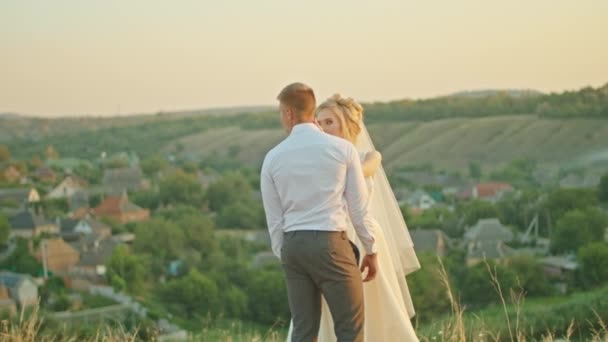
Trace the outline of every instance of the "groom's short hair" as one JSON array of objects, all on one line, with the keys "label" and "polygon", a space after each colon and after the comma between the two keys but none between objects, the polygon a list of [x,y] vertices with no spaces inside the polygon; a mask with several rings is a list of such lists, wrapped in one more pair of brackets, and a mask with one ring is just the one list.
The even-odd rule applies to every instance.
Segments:
[{"label": "groom's short hair", "polygon": [[299,82],[288,84],[285,88],[284,87],[277,97],[280,103],[292,108],[297,116],[301,118],[306,117],[313,117],[316,105],[315,95],[313,89],[307,85]]}]

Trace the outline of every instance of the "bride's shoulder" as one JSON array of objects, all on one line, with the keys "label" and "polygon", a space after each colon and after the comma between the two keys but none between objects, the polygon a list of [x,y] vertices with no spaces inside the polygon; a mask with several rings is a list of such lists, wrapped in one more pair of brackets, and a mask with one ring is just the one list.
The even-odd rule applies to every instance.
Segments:
[{"label": "bride's shoulder", "polygon": [[382,160],[382,155],[379,151],[374,150],[370,151],[360,152],[360,156],[363,162],[364,161],[376,161],[381,162]]}]

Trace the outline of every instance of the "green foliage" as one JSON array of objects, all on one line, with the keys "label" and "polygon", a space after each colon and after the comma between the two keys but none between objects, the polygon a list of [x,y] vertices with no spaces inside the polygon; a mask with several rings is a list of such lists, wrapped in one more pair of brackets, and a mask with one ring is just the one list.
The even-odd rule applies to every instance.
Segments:
[{"label": "green foliage", "polygon": [[165,204],[176,204],[201,205],[203,201],[203,191],[202,186],[198,181],[194,175],[187,174],[182,171],[178,171],[173,174],[168,176],[160,181],[159,187],[160,189],[160,194],[159,194],[161,202]]},{"label": "green foliage", "polygon": [[555,253],[575,253],[581,247],[589,243],[603,240],[605,229],[608,225],[608,215],[598,209],[592,208],[582,210],[576,209],[566,212],[559,220],[556,225],[553,233],[551,237],[551,250]]},{"label": "green foliage", "polygon": [[588,189],[558,189],[551,193],[543,204],[544,208],[550,213],[552,219],[556,222],[566,213],[573,210],[578,209],[582,210],[591,207],[597,206],[598,202],[597,196],[594,190]]},{"label": "green foliage", "polygon": [[581,275],[583,279],[583,284],[587,287],[593,287],[608,284],[608,243],[604,242],[594,242],[580,248],[578,252],[578,260],[581,266]]},{"label": "green foliage", "polygon": [[489,202],[478,200],[474,200],[469,202],[464,203],[461,208],[456,211],[463,213],[465,218],[464,223],[467,227],[475,224],[478,220],[488,218],[500,218],[500,213],[497,207],[493,204]]},{"label": "green foliage", "polygon": [[[493,303],[499,303],[499,297],[495,289],[490,280],[490,272],[486,263],[479,263],[469,269],[459,287],[463,302],[472,306],[484,306]],[[506,289],[515,288],[517,281],[517,276],[515,272],[506,266],[489,261],[489,267],[492,273],[496,273],[497,278],[501,285],[502,289]]]},{"label": "green foliage", "polygon": [[166,169],[169,167],[169,163],[162,157],[159,155],[155,154],[143,160],[140,164],[141,168],[145,175],[149,177],[154,177],[157,173]]},{"label": "green foliage", "polygon": [[10,228],[9,223],[7,217],[0,213],[0,248],[6,244],[8,240],[10,233]]},{"label": "green foliage", "polygon": [[507,182],[519,188],[529,186],[534,186],[536,181],[534,180],[533,173],[535,171],[537,163],[533,160],[527,159],[522,159],[518,160],[514,160],[510,162],[501,170],[493,172],[490,176],[491,180]]},{"label": "green foliage", "polygon": [[546,117],[608,117],[608,84],[600,88],[585,88],[578,91],[542,95],[531,93],[513,96],[506,92],[499,92],[478,96],[449,96],[420,100],[404,100],[385,103],[376,103],[365,105],[365,111],[369,122],[404,120],[432,120],[457,117],[480,117],[521,114],[536,114]]},{"label": "green foliage", "polygon": [[273,324],[278,320],[287,321],[289,318],[289,312],[286,287],[283,273],[277,269],[264,269],[252,273],[248,286],[246,288],[246,292],[249,297],[249,308],[251,316],[258,322],[266,324]]},{"label": "green foliage", "polygon": [[538,260],[531,256],[522,255],[514,257],[508,260],[507,265],[515,274],[517,278],[516,288],[523,290],[527,297],[547,296],[553,294],[553,288],[544,273],[542,265],[538,261]]},{"label": "green foliage", "polygon": [[209,186],[207,190],[206,198],[208,201],[209,207],[211,210],[219,212],[225,206],[241,201],[250,201],[252,194],[252,189],[247,179],[239,172],[228,172],[220,179]]},{"label": "green foliage", "polygon": [[441,285],[440,268],[437,257],[431,254],[419,254],[418,257],[421,265],[421,269],[408,276],[407,281],[416,312],[417,318],[422,322],[428,322],[439,316],[448,313],[451,307],[447,292]]},{"label": "green foliage", "polygon": [[598,187],[598,197],[600,201],[604,203],[608,203],[608,172],[601,177],[599,186]]},{"label": "green foliage", "polygon": [[482,176],[482,169],[480,164],[475,162],[470,162],[469,165],[469,176],[473,179],[479,180]]},{"label": "green foliage", "polygon": [[217,217],[217,226],[224,228],[247,229],[256,229],[265,228],[265,222],[263,208],[260,202],[258,202],[251,200],[246,201],[239,201],[223,207],[220,211]]},{"label": "green foliage", "polygon": [[220,296],[221,292],[216,283],[207,276],[195,270],[191,270],[186,277],[169,281],[162,292],[162,296],[168,303],[172,303],[173,308],[187,318],[202,317],[210,313],[218,313],[221,311],[222,303]]},{"label": "green foliage", "polygon": [[[136,292],[144,287],[146,272],[146,264],[144,258],[129,251],[128,247],[124,245],[120,245],[115,248],[111,257],[106,266],[107,269],[106,276],[109,282],[113,285],[121,285],[123,288],[125,284],[128,290],[132,292]],[[121,284],[120,280],[124,281]]]},{"label": "green foliage", "polygon": [[42,275],[42,265],[30,254],[28,246],[28,241],[22,238],[16,238],[16,247],[13,253],[0,263],[0,269],[3,269],[18,273],[28,274],[36,277]]}]

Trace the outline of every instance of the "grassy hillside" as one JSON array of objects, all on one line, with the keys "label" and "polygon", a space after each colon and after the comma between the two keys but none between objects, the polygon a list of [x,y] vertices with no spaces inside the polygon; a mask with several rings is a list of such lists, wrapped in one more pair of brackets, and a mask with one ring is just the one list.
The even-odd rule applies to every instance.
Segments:
[{"label": "grassy hillside", "polygon": [[[549,119],[531,115],[519,115],[482,118],[461,118],[438,120],[425,122],[409,121],[397,123],[372,123],[369,129],[376,146],[384,155],[384,163],[388,169],[431,163],[436,169],[459,170],[467,168],[469,161],[476,161],[491,168],[515,159],[530,158],[545,164],[558,165],[565,165],[587,154],[608,150],[608,121],[601,119]],[[284,137],[284,133],[279,129],[245,130],[234,126],[225,128],[210,130],[180,138],[166,145],[164,152],[174,151],[177,144],[183,145],[185,153],[199,155],[204,158],[220,155],[227,155],[232,151],[244,162],[259,164],[267,151]]]}]

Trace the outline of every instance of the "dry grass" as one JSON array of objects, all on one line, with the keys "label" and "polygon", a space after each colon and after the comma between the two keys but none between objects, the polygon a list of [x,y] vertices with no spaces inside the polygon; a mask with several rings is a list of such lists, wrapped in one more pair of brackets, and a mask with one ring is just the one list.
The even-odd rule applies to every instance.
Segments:
[{"label": "dry grass", "polygon": [[[468,341],[513,341],[522,342],[539,340],[545,342],[570,341],[576,329],[577,324],[584,323],[572,320],[563,336],[557,336],[553,331],[547,331],[536,338],[523,329],[521,310],[525,299],[523,289],[508,289],[508,298],[498,279],[496,270],[486,263],[490,280],[500,300],[508,333],[501,334],[491,330],[485,326],[482,318],[469,314],[465,315],[465,309],[453,292],[448,274],[441,260],[439,260],[439,272],[443,286],[451,304],[451,313],[448,318],[440,323],[435,333],[429,336],[419,336],[421,341],[463,342]],[[96,342],[106,341],[110,342],[137,341],[137,332],[127,331],[121,327],[112,327],[108,326],[100,328],[96,331],[95,336],[84,338],[68,331],[51,333],[42,330],[44,320],[39,314],[39,310],[35,309],[27,318],[22,310],[18,321],[13,322],[6,320],[0,322],[0,341],[13,342],[87,341]],[[276,342],[285,340],[285,335],[275,324],[262,333],[245,328],[241,325],[236,323],[224,329],[219,329],[210,321],[202,324],[203,328],[201,332],[190,337],[191,341],[259,342]],[[587,322],[591,327],[586,340],[596,342],[608,342],[608,326],[599,313],[595,312],[596,322]],[[513,322],[507,310],[509,305],[513,305],[516,310]],[[473,322],[475,328],[471,329]]]},{"label": "dry grass", "polygon": [[[506,300],[505,292],[498,279],[496,269],[486,262],[490,280],[500,300],[504,314],[505,324],[507,326],[508,336],[503,336],[499,333],[486,329],[483,321],[480,317],[476,330],[466,329],[472,318],[471,315],[464,317],[465,310],[454,295],[450,283],[448,274],[443,264],[439,258],[439,273],[441,280],[451,304],[452,311],[448,319],[442,322],[438,329],[436,334],[429,336],[419,336],[421,341],[465,342],[470,341],[511,341],[524,342],[537,340],[522,328],[521,316],[525,295],[523,289],[509,289],[510,303]],[[597,320],[594,324],[587,322],[591,327],[589,341],[596,342],[608,342],[608,326],[598,313],[594,311]],[[569,325],[564,336],[557,336],[551,331],[545,332],[540,339],[544,342],[570,341],[575,331],[576,322],[572,320]],[[508,312],[508,305],[513,305],[515,309],[515,322],[511,322],[511,317]],[[597,324],[598,328],[594,328]]]},{"label": "dry grass", "polygon": [[113,328],[107,327],[98,329],[95,336],[88,338],[83,338],[80,336],[67,336],[57,333],[45,333],[41,330],[44,320],[39,314],[37,306],[32,313],[26,318],[22,309],[18,322],[13,322],[6,320],[0,321],[0,341],[5,342],[49,342],[54,341],[81,342],[128,342],[136,340],[136,332],[132,333],[128,332],[121,328]]}]

